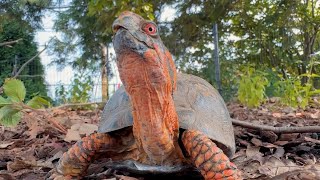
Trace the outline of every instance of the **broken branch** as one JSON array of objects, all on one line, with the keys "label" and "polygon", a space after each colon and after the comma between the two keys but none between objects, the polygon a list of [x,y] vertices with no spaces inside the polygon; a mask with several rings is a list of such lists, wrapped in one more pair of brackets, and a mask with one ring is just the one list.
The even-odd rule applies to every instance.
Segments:
[{"label": "broken branch", "polygon": [[17,43],[23,39],[21,38],[13,41],[12,41],[0,43],[0,46],[6,46]]},{"label": "broken branch", "polygon": [[242,121],[234,119],[232,119],[232,124],[235,125],[251,129],[253,129],[261,131],[272,131],[275,133],[319,133],[320,131],[320,126],[314,126],[296,127],[276,127],[264,125],[260,125]]},{"label": "broken branch", "polygon": [[30,59],[28,61],[24,63],[18,71],[13,77],[14,78],[16,78],[28,64],[31,62],[43,52],[46,50],[47,46],[46,45],[44,49],[43,49]]}]

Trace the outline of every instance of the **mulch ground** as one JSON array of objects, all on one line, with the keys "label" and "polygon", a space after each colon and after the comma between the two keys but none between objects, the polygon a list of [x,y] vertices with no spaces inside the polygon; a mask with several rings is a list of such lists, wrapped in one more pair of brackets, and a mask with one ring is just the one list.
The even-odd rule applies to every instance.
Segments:
[{"label": "mulch ground", "polygon": [[[68,108],[50,109],[43,114],[37,114],[33,112],[26,113],[20,123],[15,127],[6,127],[0,126],[0,180],[23,179],[45,179],[46,174],[50,171],[61,156],[76,140],[96,130],[101,112],[101,110],[75,110]],[[244,179],[294,179],[307,180],[320,179],[320,133],[289,133],[285,134],[281,133],[277,134],[270,131],[259,131],[235,126],[234,130],[236,138],[237,151],[232,160],[242,172]],[[280,107],[274,103],[269,103],[254,109],[250,109],[234,102],[227,105],[232,118],[254,123],[268,125],[277,127],[308,126],[320,124],[320,107],[310,107],[305,110],[289,108],[290,107]],[[87,179],[108,179],[112,180],[119,179],[127,180],[142,179],[164,179],[164,176],[155,177],[151,177],[139,175],[134,176],[125,172],[107,169],[99,163],[95,163],[89,168]],[[69,130],[66,135],[55,128],[48,122],[48,115],[43,115],[48,112],[51,117],[60,123]],[[188,174],[179,179],[188,179]]]}]

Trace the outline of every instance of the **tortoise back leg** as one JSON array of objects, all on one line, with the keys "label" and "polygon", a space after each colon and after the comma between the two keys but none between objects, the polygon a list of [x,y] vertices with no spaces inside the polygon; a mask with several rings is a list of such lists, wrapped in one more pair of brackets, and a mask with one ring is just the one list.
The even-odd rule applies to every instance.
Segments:
[{"label": "tortoise back leg", "polygon": [[90,135],[83,138],[75,144],[66,152],[63,155],[60,159],[56,168],[56,171],[60,174],[66,177],[70,177],[73,176],[78,177],[85,173],[89,165],[93,160],[94,156],[99,152],[106,151],[110,151],[119,149],[122,145],[121,140],[117,140],[116,138],[109,135],[105,133],[94,133]]},{"label": "tortoise back leg", "polygon": [[186,130],[182,135],[182,142],[188,155],[193,163],[201,173],[205,180],[242,180],[240,172],[237,168],[229,159],[223,152],[220,148],[217,147],[215,143],[214,143],[206,136],[198,131],[192,130]]}]

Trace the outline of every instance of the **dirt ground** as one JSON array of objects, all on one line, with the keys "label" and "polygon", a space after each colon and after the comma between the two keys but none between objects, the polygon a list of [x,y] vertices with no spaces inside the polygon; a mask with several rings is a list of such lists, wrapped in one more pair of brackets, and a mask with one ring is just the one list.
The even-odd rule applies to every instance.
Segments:
[{"label": "dirt ground", "polygon": [[[0,180],[23,179],[29,180],[40,179],[45,179],[46,174],[50,171],[61,156],[75,141],[86,135],[97,130],[97,125],[101,112],[99,109],[91,110],[76,110],[69,108],[54,108],[40,113],[30,112],[25,114],[23,120],[15,127],[6,127],[0,126]],[[320,179],[320,133],[274,133],[270,131],[260,131],[234,126],[236,141],[237,151],[232,160],[242,172],[244,179],[292,179],[307,180]],[[257,124],[261,124],[277,127],[308,126],[320,124],[320,107],[310,107],[305,110],[282,107],[270,102],[256,109],[250,109],[235,103],[228,104],[229,111],[232,118]],[[142,179],[162,179],[176,175],[166,176],[153,176],[133,175],[123,171],[109,169],[103,166],[103,162],[96,162],[89,167],[87,179],[107,179],[111,180],[120,179],[127,180]],[[66,134],[60,131],[48,122],[48,117],[62,124],[68,130]],[[196,174],[184,174],[174,179],[202,179]]]}]

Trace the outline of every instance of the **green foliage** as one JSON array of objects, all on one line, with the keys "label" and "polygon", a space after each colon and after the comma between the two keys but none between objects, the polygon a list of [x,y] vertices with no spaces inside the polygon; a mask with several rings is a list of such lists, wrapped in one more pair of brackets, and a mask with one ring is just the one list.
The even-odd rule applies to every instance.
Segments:
[{"label": "green foliage", "polygon": [[150,3],[144,1],[138,0],[133,0],[135,1],[129,0],[115,0],[117,1],[111,0],[90,0],[89,4],[87,5],[89,6],[88,15],[91,16],[95,15],[99,13],[104,13],[109,12],[114,13],[115,16],[111,17],[113,18],[116,16],[118,16],[121,12],[126,11],[132,11],[143,16],[148,19],[153,20],[154,20],[153,9],[153,5]]},{"label": "green foliage", "polygon": [[[223,97],[233,96],[231,95],[237,87],[235,82],[232,77],[239,69],[238,66],[242,64],[248,64],[265,67],[266,76],[271,86],[265,86],[267,95],[275,95],[275,89],[273,84],[280,80],[278,76],[274,76],[270,70],[275,67],[284,77],[287,72],[295,77],[306,74],[311,60],[311,54],[320,49],[319,27],[320,27],[319,9],[316,4],[320,4],[320,0],[304,1],[284,1],[280,0],[268,1],[195,1],[187,0],[179,4],[172,5],[177,11],[177,17],[171,22],[165,22],[161,30],[163,40],[176,59],[177,66],[181,71],[191,73],[202,76],[212,84],[214,84],[214,68],[212,64],[212,59],[213,48],[209,45],[213,43],[212,32],[212,27],[214,22],[218,22],[221,70],[221,74],[223,86]],[[320,84],[320,78],[314,78],[313,88]],[[313,73],[319,74],[320,66],[318,65],[313,67]],[[305,77],[301,79],[304,84],[309,78]],[[223,64],[228,64],[230,68],[223,67]],[[153,9],[158,9],[155,5]]]},{"label": "green foliage", "polygon": [[30,106],[31,108],[38,109],[45,107],[49,107],[50,106],[50,102],[45,99],[45,98],[38,96],[34,96],[31,100],[27,102],[27,106]]},{"label": "green foliage", "polygon": [[[314,89],[310,79],[307,83],[302,83],[301,78],[304,76],[300,76],[296,77],[289,77],[286,79],[282,79],[276,83],[275,84],[276,91],[278,96],[281,98],[280,100],[282,104],[287,105],[293,107],[300,107],[304,109],[306,108],[306,107],[309,103],[311,99],[314,95],[320,95],[320,89]],[[309,76],[309,78],[314,77],[318,77],[318,75],[312,74],[307,76]]]},{"label": "green foliage", "polygon": [[26,93],[26,90],[24,85],[22,81],[15,79],[7,79],[4,84],[3,90],[4,88],[4,93],[12,100],[16,102],[20,102],[24,101]]},{"label": "green foliage", "polygon": [[28,30],[31,30],[36,29],[41,27],[41,19],[43,16],[43,12],[45,8],[55,3],[54,2],[53,0],[1,0],[0,3],[0,22],[3,20],[11,20],[11,22],[14,22],[19,24]]},{"label": "green foliage", "polygon": [[11,105],[6,105],[8,106],[1,107],[0,110],[0,124],[1,124],[5,126],[12,126],[17,125],[21,118],[21,114],[20,111],[13,106]]},{"label": "green foliage", "polygon": [[111,26],[116,17],[124,10],[130,10],[136,12],[149,19],[154,19],[152,4],[138,0],[132,1],[126,0],[122,1],[118,0],[114,1],[110,0],[72,0],[69,5],[70,7],[66,11],[60,12],[54,26],[54,28],[62,33],[62,38],[57,38],[53,40],[50,46],[50,50],[52,54],[56,55],[54,62],[62,68],[66,65],[70,64],[75,67],[85,69],[89,69],[93,71],[98,71],[106,64],[101,63],[103,45],[107,45],[111,43],[113,34]]},{"label": "green foliage", "polygon": [[258,106],[266,100],[265,90],[266,86],[268,86],[269,82],[267,78],[265,78],[266,73],[253,69],[255,68],[249,67],[245,67],[243,70],[241,76],[240,74],[240,79],[238,91],[238,97],[239,101],[249,107],[256,107]]},{"label": "green foliage", "polygon": [[[4,79],[10,77],[14,76],[24,63],[38,53],[36,41],[35,43],[34,38],[34,33],[31,26],[26,22],[4,19],[6,20],[0,21],[0,42],[4,42],[16,40],[21,38],[22,40],[15,44],[11,45],[11,47],[4,46],[0,47],[0,87],[4,83]],[[32,62],[27,65],[19,75],[18,78],[22,80],[28,90],[26,95],[26,99],[31,99],[33,94],[38,93],[43,96],[47,96],[47,89],[43,75],[44,75],[44,68],[40,61],[40,57],[36,57]]]},{"label": "green foliage", "polygon": [[33,97],[30,101],[25,104],[24,103],[25,96],[26,94],[26,90],[24,85],[21,80],[13,79],[6,79],[6,80],[3,86],[5,96],[7,97],[0,96],[0,124],[7,126],[11,126],[15,125],[20,121],[21,117],[21,113],[24,109],[28,108],[30,109],[35,108],[33,109],[43,108],[47,106],[51,106],[49,102],[43,98],[38,96]]},{"label": "green foliage", "polygon": [[57,103],[83,103],[88,102],[91,96],[93,88],[93,82],[89,74],[79,73],[78,72],[72,82],[71,87],[68,89],[61,85],[56,90],[56,96],[60,98],[57,99]]},{"label": "green foliage", "polygon": [[70,102],[77,103],[75,102],[85,103],[83,102],[88,102],[90,98],[90,92],[92,91],[93,87],[93,82],[90,76],[88,75],[86,76],[82,74],[76,74],[75,78],[72,84],[70,98]]}]

